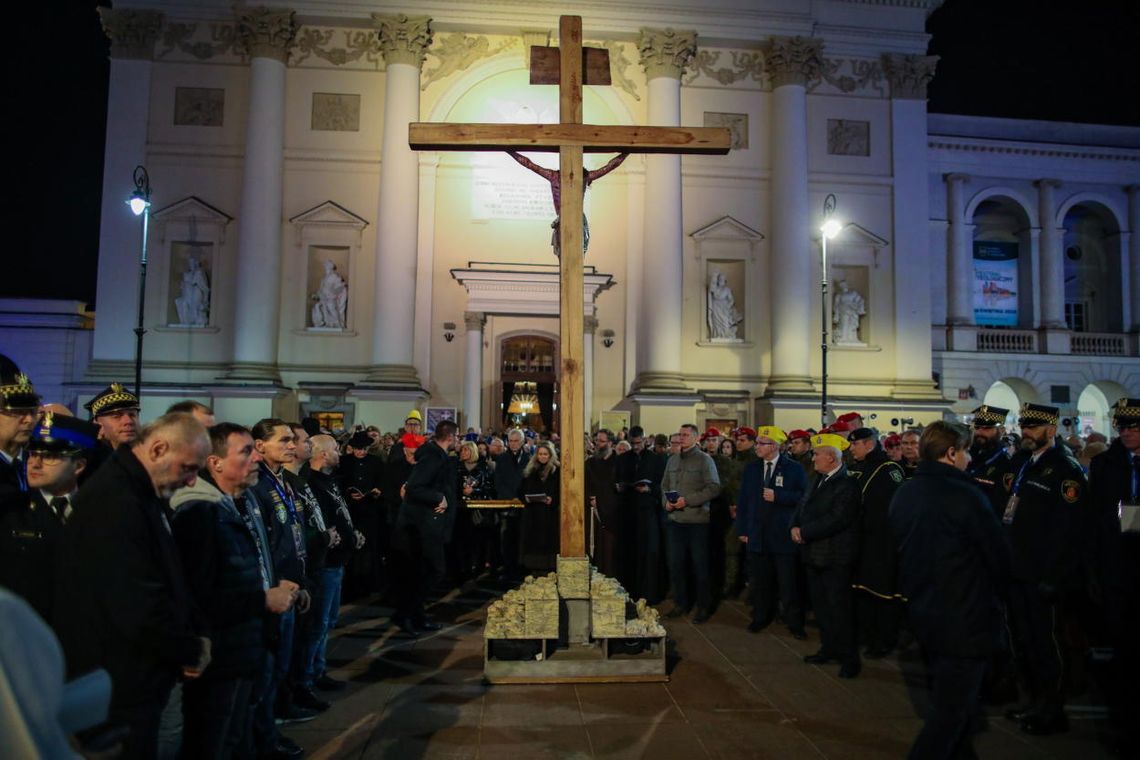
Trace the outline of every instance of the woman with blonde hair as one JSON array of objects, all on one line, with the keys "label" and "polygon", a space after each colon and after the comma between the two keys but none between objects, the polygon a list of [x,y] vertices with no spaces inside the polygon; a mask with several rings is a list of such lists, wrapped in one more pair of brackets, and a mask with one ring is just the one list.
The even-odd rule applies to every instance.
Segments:
[{"label": "woman with blonde hair", "polygon": [[521,534],[521,562],[528,570],[537,571],[553,569],[559,546],[560,527],[559,508],[559,465],[556,452],[549,442],[544,441],[537,444],[534,454],[525,467],[518,495],[525,505],[522,517]]},{"label": "woman with blonde hair", "polygon": [[494,510],[470,509],[467,504],[468,500],[481,500],[494,498],[493,476],[487,461],[481,457],[476,442],[464,441],[457,445],[457,483],[459,494],[460,507],[457,511],[456,523],[452,545],[452,575],[458,586],[471,577],[478,577],[490,563],[498,561],[497,538],[499,524]]}]

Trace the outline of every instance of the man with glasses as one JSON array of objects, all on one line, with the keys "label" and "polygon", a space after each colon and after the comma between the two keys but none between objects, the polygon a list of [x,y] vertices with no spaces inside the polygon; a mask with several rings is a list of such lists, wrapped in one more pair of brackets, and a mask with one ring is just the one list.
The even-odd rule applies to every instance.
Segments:
[{"label": "man with glasses", "polygon": [[1020,409],[1019,423],[1022,433],[1021,450],[1013,458],[1003,480],[1006,497],[1002,518],[1012,550],[1012,579],[1009,596],[1009,619],[1022,703],[1005,714],[1028,734],[1049,734],[1068,730],[1068,721],[1064,709],[1064,659],[1058,643],[1058,604],[1065,591],[1075,586],[1081,578],[1080,554],[1087,482],[1078,462],[1055,440],[1060,411],[1056,407],[1026,403]]},{"label": "man with glasses", "polygon": [[48,413],[35,428],[26,449],[28,494],[8,500],[0,512],[0,583],[24,597],[44,620],[51,621],[57,548],[64,525],[71,515],[79,477],[86,469],[88,452],[97,444],[98,426],[74,418]]},{"label": "man with glasses", "polygon": [[785,433],[774,425],[759,428],[755,449],[758,457],[745,468],[739,492],[735,528],[739,540],[746,547],[748,580],[753,611],[748,631],[758,633],[770,624],[775,615],[778,598],[782,606],[782,618],[790,633],[798,640],[806,640],[803,606],[797,583],[797,548],[791,537],[791,521],[796,508],[808,487],[807,476],[801,465],[788,455],[781,453],[780,446],[785,440]]},{"label": "man with glasses", "polygon": [[37,418],[40,400],[27,376],[21,372],[15,363],[6,356],[0,354],[0,500],[28,491],[26,476],[26,462],[23,449],[29,441]]}]

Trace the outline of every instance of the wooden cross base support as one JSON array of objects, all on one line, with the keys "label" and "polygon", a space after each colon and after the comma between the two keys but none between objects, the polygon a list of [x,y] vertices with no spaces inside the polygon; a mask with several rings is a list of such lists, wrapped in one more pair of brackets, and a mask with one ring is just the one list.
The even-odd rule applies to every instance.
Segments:
[{"label": "wooden cross base support", "polygon": [[627,681],[667,681],[665,631],[655,610],[641,600],[635,603],[616,581],[597,572],[585,557],[558,557],[558,571],[539,578],[528,577],[518,589],[511,590],[489,607],[485,629],[484,678],[489,683],[620,682]]}]

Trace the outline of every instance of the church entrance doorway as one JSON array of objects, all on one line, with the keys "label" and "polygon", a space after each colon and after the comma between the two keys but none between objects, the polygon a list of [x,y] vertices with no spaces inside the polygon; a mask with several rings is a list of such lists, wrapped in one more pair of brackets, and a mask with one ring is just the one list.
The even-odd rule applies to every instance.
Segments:
[{"label": "church entrance doorway", "polygon": [[559,391],[556,373],[558,362],[558,348],[556,339],[538,335],[513,335],[502,340],[500,348],[499,387],[501,393],[499,423],[502,428],[518,426],[548,434],[558,432],[558,419],[557,410]]}]

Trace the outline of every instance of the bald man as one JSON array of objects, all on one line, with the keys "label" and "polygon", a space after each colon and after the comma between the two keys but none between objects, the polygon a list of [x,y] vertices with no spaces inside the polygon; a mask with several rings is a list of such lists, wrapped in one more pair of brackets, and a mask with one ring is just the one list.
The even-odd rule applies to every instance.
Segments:
[{"label": "bald man", "polygon": [[210,660],[210,641],[202,636],[168,519],[168,500],[176,489],[194,483],[211,449],[206,429],[189,414],[168,414],[145,427],[131,446],[119,448],[80,490],[75,499],[73,514],[64,529],[56,602],[56,625],[71,677],[99,668],[107,669],[114,684],[108,721],[130,727],[122,757],[153,757],[157,755],[158,727],[162,710],[178,677],[197,678]]}]

